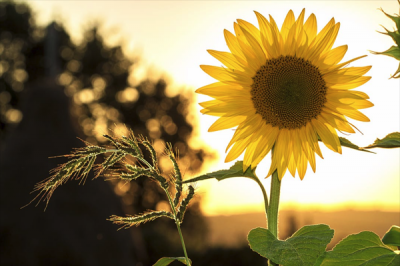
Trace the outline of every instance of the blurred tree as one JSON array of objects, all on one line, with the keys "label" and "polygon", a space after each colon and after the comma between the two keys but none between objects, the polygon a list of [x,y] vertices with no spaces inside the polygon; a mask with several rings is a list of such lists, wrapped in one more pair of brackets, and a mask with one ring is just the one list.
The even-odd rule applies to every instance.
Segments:
[{"label": "blurred tree", "polygon": [[[188,141],[192,133],[192,125],[186,120],[190,95],[179,94],[175,96],[167,96],[167,83],[161,79],[155,81],[150,77],[135,86],[129,85],[128,78],[131,73],[134,60],[130,59],[124,54],[121,46],[108,47],[104,42],[97,25],[86,31],[83,42],[79,45],[72,44],[68,34],[61,25],[53,22],[51,27],[41,28],[36,26],[29,5],[7,1],[0,4],[0,141],[6,141],[8,133],[19,123],[25,114],[19,108],[21,91],[43,81],[43,77],[55,77],[59,85],[63,87],[65,94],[71,98],[71,111],[76,119],[76,124],[89,142],[104,142],[103,136],[111,128],[123,134],[127,133],[124,124],[136,133],[149,137],[156,145],[161,157],[165,142],[171,142],[175,148],[179,149],[181,169],[186,169],[186,174],[198,171],[206,156],[212,156],[203,150],[197,150],[190,147]],[[161,219],[158,221],[143,225],[138,229],[132,229],[136,247],[136,257],[146,265],[167,254],[181,255],[179,240],[174,224]],[[114,184],[114,191],[123,198],[125,212],[130,214],[139,213],[149,209],[163,209],[166,200],[164,196],[152,182],[146,179],[127,185],[118,183]],[[185,221],[182,228],[184,234],[188,236],[186,241],[189,250],[202,250],[206,242],[206,226],[198,203],[194,203],[185,216]],[[161,159],[161,166],[167,174],[171,167]],[[57,32],[48,39],[51,30]],[[50,57],[45,53],[52,53],[56,56]],[[36,182],[46,177],[42,176]]]},{"label": "blurred tree", "polygon": [[28,74],[26,71],[26,55],[33,44],[32,34],[34,30],[34,26],[30,8],[25,4],[12,4],[8,1],[4,2],[0,2],[0,139],[3,138],[6,128],[6,124],[16,124],[22,120],[22,113],[17,108],[17,104],[19,100],[19,94],[24,88],[24,84],[28,78]]},{"label": "blurred tree", "polygon": [[19,210],[33,198],[29,194],[35,184],[46,177],[50,169],[56,167],[60,160],[48,160],[49,156],[68,153],[72,148],[83,144],[76,140],[77,133],[72,128],[69,110],[69,100],[65,95],[62,88],[55,83],[55,79],[65,64],[59,54],[60,43],[71,45],[68,34],[61,27],[53,23],[43,30],[34,26],[30,9],[24,4],[9,2],[0,3],[1,24],[2,64],[7,66],[2,73],[0,97],[2,101],[1,110],[2,135],[0,143],[0,265],[27,265],[31,266],[42,265],[131,265],[135,263],[132,239],[127,235],[117,233],[105,219],[111,213],[123,213],[120,201],[107,183],[100,182],[88,187],[83,192],[76,184],[66,185],[53,200],[46,213],[32,207]]},{"label": "blurred tree", "polygon": [[[193,128],[186,118],[188,114],[189,96],[182,94],[170,97],[166,95],[167,83],[161,79],[154,82],[150,77],[134,87],[127,81],[134,63],[124,55],[121,46],[108,47],[99,33],[99,27],[97,25],[84,33],[85,38],[83,43],[79,46],[67,64],[67,68],[60,76],[60,83],[66,87],[66,93],[74,99],[74,112],[88,141],[93,143],[106,141],[102,136],[111,129],[120,134],[128,134],[125,126],[132,129],[135,134],[147,136],[153,141],[161,157],[166,142],[170,142],[179,151],[181,168],[187,170],[186,174],[198,171],[207,155],[204,150],[195,150],[189,146],[188,141],[191,136]],[[166,205],[166,199],[164,194],[157,185],[147,179],[141,179],[129,186],[123,182],[115,186],[116,192],[123,197],[123,202],[127,212],[132,214],[144,212],[148,209],[159,209]],[[179,240],[174,224],[161,220],[141,227],[150,257],[156,258],[169,253],[172,247],[179,247]],[[195,208],[189,208],[182,229],[190,228],[191,236],[187,242],[189,248],[201,249],[206,241],[206,226],[198,204],[194,204]],[[172,168],[168,160],[161,159],[161,167],[167,175]],[[170,244],[168,239],[174,239],[174,245]]]}]

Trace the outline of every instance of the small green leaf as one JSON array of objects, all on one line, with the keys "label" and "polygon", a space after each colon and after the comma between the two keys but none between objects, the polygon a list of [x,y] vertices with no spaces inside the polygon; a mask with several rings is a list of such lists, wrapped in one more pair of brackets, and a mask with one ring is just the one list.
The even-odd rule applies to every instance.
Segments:
[{"label": "small green leaf", "polygon": [[164,266],[168,265],[174,261],[176,261],[176,260],[186,265],[186,258],[184,257],[164,257],[160,259],[152,266]]},{"label": "small green leaf", "polygon": [[400,132],[395,132],[388,134],[385,138],[381,139],[377,138],[374,143],[368,146],[363,148],[363,149],[378,148],[399,148],[400,146]]},{"label": "small green leaf", "polygon": [[375,153],[368,150],[365,150],[354,144],[347,139],[342,137],[339,137],[340,143],[342,146],[346,147],[360,151],[368,152],[373,153]]},{"label": "small green leaf", "polygon": [[324,253],[327,245],[332,239],[334,232],[329,226],[320,224],[322,225],[317,225],[305,226],[297,231],[293,236],[284,241],[278,240],[268,229],[260,228],[256,228],[250,231],[248,238],[249,243],[252,250],[258,253],[262,256],[271,260],[275,263],[285,266],[308,266],[313,265],[320,255]]},{"label": "small green leaf", "polygon": [[229,169],[221,170],[214,172],[205,174],[188,180],[183,181],[183,183],[186,183],[195,182],[208,179],[215,178],[219,181],[220,181],[227,178],[236,177],[248,177],[252,179],[253,179],[257,178],[255,174],[255,168],[253,169],[252,170],[250,166],[244,173],[243,170],[243,161],[238,161]]},{"label": "small green leaf", "polygon": [[348,236],[335,246],[333,250],[329,252],[325,252],[325,254],[319,258],[317,262],[314,266],[368,266],[398,266],[400,262],[400,255],[396,253],[388,247],[384,245],[376,234],[368,231],[365,231],[358,234]]},{"label": "small green leaf", "polygon": [[382,239],[382,241],[384,244],[389,245],[400,247],[400,227],[398,226],[393,225],[390,229],[384,236]]}]

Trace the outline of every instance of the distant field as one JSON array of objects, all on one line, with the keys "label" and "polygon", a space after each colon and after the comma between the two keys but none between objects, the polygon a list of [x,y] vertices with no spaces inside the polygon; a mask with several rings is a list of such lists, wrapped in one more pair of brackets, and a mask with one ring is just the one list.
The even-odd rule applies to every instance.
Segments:
[{"label": "distant field", "polygon": [[[285,239],[302,226],[312,224],[327,224],[336,231],[333,240],[327,249],[333,248],[335,244],[349,234],[355,234],[367,230],[372,231],[382,237],[389,228],[393,225],[400,225],[400,212],[359,211],[346,210],[346,211],[325,212],[319,211],[298,211],[280,211],[279,224],[279,233],[280,239]],[[226,216],[213,216],[207,217],[210,233],[209,244],[213,246],[238,247],[243,245],[247,245],[247,233],[252,229],[258,227],[266,227],[265,213],[253,213],[249,214]]]}]

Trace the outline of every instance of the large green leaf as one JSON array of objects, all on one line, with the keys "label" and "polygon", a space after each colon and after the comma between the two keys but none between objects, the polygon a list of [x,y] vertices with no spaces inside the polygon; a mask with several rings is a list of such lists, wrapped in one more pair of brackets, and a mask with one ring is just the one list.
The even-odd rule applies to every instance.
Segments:
[{"label": "large green leaf", "polygon": [[400,247],[400,227],[398,226],[393,225],[390,229],[384,236],[382,239],[382,241],[384,244],[389,245]]},{"label": "large green leaf", "polygon": [[317,262],[314,266],[344,266],[342,265],[351,266],[396,266],[400,265],[400,255],[396,253],[388,247],[384,245],[376,234],[368,231],[365,231],[358,234],[348,236],[335,246],[333,250],[329,252],[325,252],[325,254],[319,258]]},{"label": "large green leaf", "polygon": [[251,169],[250,166],[244,173],[243,170],[243,161],[238,161],[229,169],[221,170],[214,172],[205,174],[188,180],[183,181],[183,183],[187,183],[199,181],[214,178],[220,181],[227,178],[236,177],[248,177],[252,179],[256,179],[257,178],[255,174],[255,169]]},{"label": "large green leaf", "polygon": [[285,266],[308,266],[313,265],[320,255],[324,253],[327,245],[332,239],[334,232],[329,226],[320,224],[322,225],[317,225],[305,226],[297,231],[293,236],[284,241],[278,240],[268,229],[260,228],[255,228],[249,232],[248,239],[251,249],[258,253],[262,256],[271,260],[275,263]]},{"label": "large green leaf", "polygon": [[178,261],[186,265],[186,258],[184,257],[164,257],[160,259],[152,266],[164,266],[168,265],[174,261]]},{"label": "large green leaf", "polygon": [[347,147],[353,149],[360,151],[368,152],[373,153],[375,153],[368,150],[363,149],[349,141],[348,139],[341,137],[339,137],[340,142],[341,146]]},{"label": "large green leaf", "polygon": [[363,149],[378,148],[399,148],[400,146],[400,132],[394,132],[387,135],[387,136],[382,139],[377,138],[374,143],[368,146],[363,148]]}]

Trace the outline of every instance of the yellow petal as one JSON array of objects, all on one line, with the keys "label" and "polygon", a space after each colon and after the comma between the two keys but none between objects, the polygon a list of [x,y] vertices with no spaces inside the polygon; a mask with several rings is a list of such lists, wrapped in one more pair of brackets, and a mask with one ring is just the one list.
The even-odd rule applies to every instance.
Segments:
[{"label": "yellow petal", "polygon": [[229,152],[226,157],[225,162],[229,162],[233,160],[234,160],[241,155],[248,145],[251,138],[251,135],[250,135],[244,139],[237,141],[234,145]]},{"label": "yellow petal", "polygon": [[327,86],[335,86],[338,84],[350,83],[353,82],[359,78],[364,74],[370,70],[371,66],[366,66],[368,67],[353,67],[327,73],[323,75],[323,77],[326,82]]},{"label": "yellow petal", "polygon": [[261,140],[254,153],[252,166],[255,166],[267,155],[272,148],[274,144],[279,133],[279,129],[277,127],[273,127],[270,125],[263,124],[259,131],[263,133],[263,137]]},{"label": "yellow petal", "polygon": [[261,37],[262,42],[264,50],[265,50],[270,58],[274,58],[279,56],[280,48],[278,51],[278,46],[279,44],[277,43],[278,37],[276,36],[278,32],[274,31],[272,31],[271,26],[267,19],[259,13],[255,11],[254,11],[257,17],[260,29]]},{"label": "yellow petal", "polygon": [[245,120],[246,118],[246,116],[237,116],[233,117],[221,117],[216,121],[212,124],[208,130],[210,132],[227,129],[234,127],[235,127]]},{"label": "yellow petal", "polygon": [[295,19],[294,14],[292,10],[290,10],[287,15],[282,25],[281,30],[281,34],[283,38],[284,42],[286,40],[290,30],[291,29],[293,24],[295,23]]},{"label": "yellow petal", "polygon": [[247,63],[245,60],[245,58],[240,46],[236,38],[232,33],[227,30],[224,30],[224,35],[227,45],[231,52],[238,60],[242,65],[247,65]]},{"label": "yellow petal", "polygon": [[235,131],[235,132],[232,138],[227,147],[225,152],[237,141],[245,138],[250,135],[253,135],[261,127],[263,123],[259,116],[260,115],[253,115],[253,116],[242,122]]},{"label": "yellow petal", "polygon": [[370,119],[359,111],[354,109],[345,109],[337,108],[337,110],[341,112],[344,115],[348,117],[359,121],[368,122],[370,121]]},{"label": "yellow petal", "polygon": [[335,139],[336,138],[338,138],[337,135],[332,134],[332,133],[328,125],[321,122],[314,118],[311,122],[314,128],[318,134],[320,138],[325,145],[327,147],[332,150],[336,152],[339,152],[339,148]]},{"label": "yellow petal", "polygon": [[323,63],[327,65],[335,65],[341,61],[346,53],[348,49],[348,46],[346,45],[342,45],[331,50],[327,53]]},{"label": "yellow petal", "polygon": [[255,134],[253,134],[252,139],[252,140],[246,149],[243,162],[244,169],[246,169],[252,165],[253,158],[255,151],[261,140],[263,136],[259,131]]},{"label": "yellow petal", "polygon": [[307,59],[311,61],[314,65],[318,62],[320,57],[321,57],[322,52],[324,51],[331,41],[332,37],[335,32],[335,27],[331,27],[327,33],[324,37],[324,38],[319,39],[319,41],[315,43],[315,45],[311,47],[310,52],[306,55],[305,55]]},{"label": "yellow petal", "polygon": [[216,82],[202,87],[196,90],[195,92],[201,94],[207,95],[214,98],[221,97],[231,94],[241,94],[243,90],[244,91],[243,87],[231,85],[220,82]]},{"label": "yellow petal", "polygon": [[253,110],[246,108],[241,108],[233,110],[212,110],[206,108],[199,111],[202,112],[200,113],[214,116],[225,116],[225,117],[241,115],[244,116],[251,116],[255,114],[255,110]]},{"label": "yellow petal", "polygon": [[233,54],[227,52],[223,52],[212,50],[208,50],[209,53],[218,60],[222,63],[227,67],[231,69],[236,69],[243,72],[245,70],[243,66],[236,58]]},{"label": "yellow petal", "polygon": [[348,122],[344,117],[340,115],[332,114],[332,112],[326,111],[322,111],[320,115],[324,118],[326,122],[327,122],[333,127],[338,129],[338,130],[350,133],[355,133],[355,132]]},{"label": "yellow petal", "polygon": [[303,26],[304,22],[305,12],[305,8],[303,8],[302,11],[299,16],[297,20],[296,21],[299,25]]},{"label": "yellow petal", "polygon": [[325,39],[327,34],[335,24],[335,21],[333,17],[318,34],[311,43],[310,45],[311,47],[318,43],[320,43],[322,39]]},{"label": "yellow petal", "polygon": [[296,165],[295,160],[293,154],[289,161],[288,166],[289,171],[293,177],[295,177],[296,169]]},{"label": "yellow petal", "polygon": [[306,136],[308,140],[308,143],[310,143],[310,146],[316,154],[317,153],[323,160],[323,158],[318,142],[317,136],[317,132],[315,128],[313,127],[312,123],[307,123],[306,128],[305,126]]},{"label": "yellow petal", "polygon": [[359,77],[351,82],[339,84],[334,84],[329,86],[330,90],[331,89],[348,90],[353,89],[362,85],[369,81],[372,78],[369,76],[361,76],[363,77]]},{"label": "yellow petal", "polygon": [[252,24],[246,21],[239,19],[237,21],[241,28],[243,28],[247,31],[260,43],[261,43],[261,35],[259,29],[258,29]]},{"label": "yellow petal", "polygon": [[312,13],[307,20],[304,25],[304,28],[309,40],[311,40],[310,41],[314,39],[317,33],[317,21],[315,15]]},{"label": "yellow petal", "polygon": [[334,71],[332,70],[336,70],[342,68],[346,66],[352,62],[353,62],[362,58],[366,57],[368,55],[362,55],[364,56],[360,56],[347,61],[337,65],[333,66],[331,70]]},{"label": "yellow petal", "polygon": [[307,169],[307,161],[305,156],[300,156],[300,160],[297,166],[298,173],[301,180],[303,180],[304,177]]},{"label": "yellow petal", "polygon": [[229,71],[228,69],[220,67],[205,65],[200,65],[201,69],[209,75],[214,78],[218,80],[227,84],[239,84],[245,86],[251,86],[253,82],[252,78],[246,75],[239,71]]},{"label": "yellow petal", "polygon": [[248,42],[252,48],[255,57],[254,60],[258,62],[257,69],[255,70],[257,70],[263,65],[266,63],[266,55],[265,55],[263,50],[259,43],[254,37],[251,33],[250,33],[244,28],[242,28],[242,31]]}]

